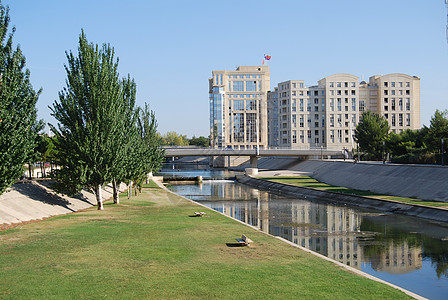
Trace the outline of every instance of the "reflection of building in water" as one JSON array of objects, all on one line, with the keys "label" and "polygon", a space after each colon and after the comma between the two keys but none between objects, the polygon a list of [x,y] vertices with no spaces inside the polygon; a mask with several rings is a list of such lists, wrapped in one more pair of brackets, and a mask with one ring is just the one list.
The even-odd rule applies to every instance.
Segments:
[{"label": "reflection of building in water", "polygon": [[[361,269],[361,262],[370,262],[373,269],[397,274],[408,272],[422,267],[422,250],[410,247],[405,240],[399,244],[387,241],[388,247],[376,249],[382,253],[369,257],[369,253],[363,250],[370,246],[364,243],[365,236],[360,234],[362,217],[350,208],[327,205],[298,200],[291,202],[282,202],[278,199],[270,201],[272,195],[255,189],[250,192],[238,185],[215,186],[214,196],[216,200],[207,203],[210,207],[227,215],[256,227],[265,232],[285,238],[299,245],[347,265]],[[378,236],[374,241],[383,245],[383,236]],[[361,235],[363,239],[357,239]]]},{"label": "reflection of building in water", "polygon": [[[212,187],[212,195],[218,196],[219,200],[210,202],[210,207],[224,214],[249,224],[257,227],[263,231],[268,233],[269,225],[268,193],[259,191],[254,189],[249,192],[240,185],[216,185]],[[232,201],[224,201],[227,199]]]},{"label": "reflection of building in water", "polygon": [[408,273],[416,269],[421,269],[422,265],[422,251],[421,247],[410,247],[405,239],[401,244],[395,244],[391,239],[388,243],[388,246],[385,251],[376,256],[370,258],[371,264],[373,269],[377,271],[382,271],[394,274],[403,274]]},{"label": "reflection of building in water", "polygon": [[291,208],[292,225],[297,225],[291,228],[291,240],[295,243],[313,251],[323,254],[342,263],[359,268],[362,257],[362,253],[356,238],[356,233],[360,228],[361,217],[354,212],[353,210],[341,207],[318,205],[320,204],[302,202],[293,204]]}]

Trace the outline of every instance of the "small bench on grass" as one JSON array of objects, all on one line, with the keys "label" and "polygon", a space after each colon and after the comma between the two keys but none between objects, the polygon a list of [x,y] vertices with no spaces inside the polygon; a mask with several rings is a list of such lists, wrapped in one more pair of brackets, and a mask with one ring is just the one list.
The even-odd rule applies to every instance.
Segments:
[{"label": "small bench on grass", "polygon": [[203,212],[194,212],[194,216],[197,217],[201,217],[207,213]]},{"label": "small bench on grass", "polygon": [[253,243],[253,241],[243,234],[241,238],[242,239],[236,239],[242,247],[243,246],[250,246],[250,243]]}]

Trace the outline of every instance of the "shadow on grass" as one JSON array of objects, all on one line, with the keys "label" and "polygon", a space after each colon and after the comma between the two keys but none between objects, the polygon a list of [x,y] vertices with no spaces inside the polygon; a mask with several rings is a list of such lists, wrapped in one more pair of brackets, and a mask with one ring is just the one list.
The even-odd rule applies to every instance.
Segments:
[{"label": "shadow on grass", "polygon": [[239,243],[226,243],[226,246],[229,247],[244,247],[244,245],[242,245]]}]

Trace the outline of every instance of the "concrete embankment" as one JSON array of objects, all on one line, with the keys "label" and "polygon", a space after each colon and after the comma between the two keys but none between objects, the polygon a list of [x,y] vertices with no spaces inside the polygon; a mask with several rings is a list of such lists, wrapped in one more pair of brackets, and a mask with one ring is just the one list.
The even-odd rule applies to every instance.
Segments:
[{"label": "concrete embankment", "polygon": [[305,172],[314,178],[322,182],[332,185],[370,191],[381,194],[415,198],[432,201],[432,200],[448,202],[448,190],[447,186],[448,178],[448,167],[424,165],[405,165],[369,163],[358,163],[338,161],[312,160],[300,162],[288,170]]},{"label": "concrete embankment", "polygon": [[[95,195],[86,191],[82,191],[77,197],[71,197],[57,194],[49,188],[47,180],[34,180],[15,184],[0,196],[0,231],[13,224],[36,220],[58,215],[66,214],[90,207],[96,204],[96,200]],[[108,199],[112,197],[112,186],[106,186],[103,190],[103,200]],[[123,185],[121,191],[126,187]]]},{"label": "concrete embankment", "polygon": [[338,193],[318,190],[296,186],[288,185],[250,177],[244,176],[238,176],[237,180],[242,183],[259,189],[268,191],[280,195],[301,198],[316,199],[345,204],[371,209],[417,217],[443,222],[448,222],[448,210],[408,204],[383,200],[372,198]]}]

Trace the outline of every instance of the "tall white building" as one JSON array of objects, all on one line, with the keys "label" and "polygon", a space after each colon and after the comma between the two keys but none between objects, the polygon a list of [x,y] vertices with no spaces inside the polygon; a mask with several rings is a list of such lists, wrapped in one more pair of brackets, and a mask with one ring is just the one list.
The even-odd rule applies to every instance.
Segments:
[{"label": "tall white building", "polygon": [[[420,81],[419,77],[402,74],[392,74],[381,76],[372,76],[368,82],[359,82],[359,77],[349,74],[334,74],[320,80],[316,86],[306,87],[302,80],[291,80],[279,83],[277,87],[278,98],[277,109],[274,102],[268,104],[270,120],[270,124],[276,124],[271,119],[278,110],[278,143],[274,138],[270,139],[269,147],[292,148],[305,148],[352,149],[356,147],[354,139],[354,131],[361,117],[363,111],[369,110],[382,115],[388,120],[392,131],[398,133],[407,129],[420,129]],[[270,137],[274,135],[275,127],[269,127]],[[268,100],[275,99],[272,95]]]},{"label": "tall white building", "polygon": [[252,149],[256,147],[262,148],[266,148],[268,144],[267,131],[267,93],[270,87],[270,75],[268,66],[240,66],[234,71],[214,70],[209,81],[210,123],[210,134],[212,147],[217,148],[222,148],[231,147],[235,149]]}]

